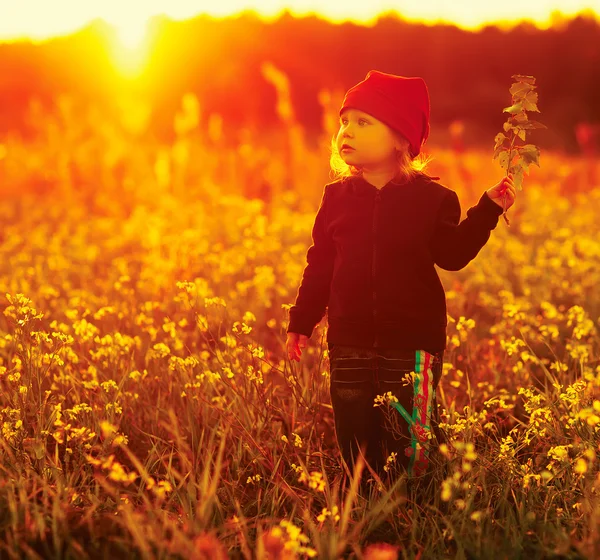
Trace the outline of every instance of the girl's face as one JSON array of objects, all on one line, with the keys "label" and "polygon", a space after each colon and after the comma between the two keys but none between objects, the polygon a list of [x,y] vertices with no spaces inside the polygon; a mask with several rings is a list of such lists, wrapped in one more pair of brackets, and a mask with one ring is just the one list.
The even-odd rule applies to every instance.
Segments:
[{"label": "girl's face", "polygon": [[[358,167],[375,168],[385,168],[394,164],[395,158],[395,149],[401,149],[401,146],[393,130],[385,124],[369,114],[355,108],[346,108],[340,116],[340,127],[336,140],[337,149],[345,163]],[[343,149],[345,143],[353,149]]]}]

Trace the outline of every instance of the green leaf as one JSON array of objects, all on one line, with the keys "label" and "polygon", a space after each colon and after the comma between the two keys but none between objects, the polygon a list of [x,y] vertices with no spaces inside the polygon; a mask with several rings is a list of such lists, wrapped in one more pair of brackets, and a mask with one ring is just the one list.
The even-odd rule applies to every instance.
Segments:
[{"label": "green leaf", "polygon": [[539,112],[537,106],[538,96],[538,92],[530,91],[525,97],[523,101],[523,105],[525,110]]},{"label": "green leaf", "polygon": [[518,191],[522,191],[522,184],[523,180],[524,170],[522,166],[517,166],[515,170],[513,172],[513,182]]},{"label": "green leaf", "polygon": [[540,129],[547,129],[547,127],[543,124],[533,120],[531,120],[526,123],[520,125],[520,127],[527,130]]},{"label": "green leaf", "polygon": [[500,152],[498,160],[501,167],[506,169],[508,166],[509,153],[506,149],[505,151]]},{"label": "green leaf", "polygon": [[507,151],[507,149],[501,145],[495,147],[493,155],[493,160],[497,158],[500,153],[504,151]]},{"label": "green leaf", "polygon": [[517,135],[518,135],[520,129],[520,125],[516,126],[512,125],[509,121],[509,123],[504,123],[503,127],[506,132],[512,132],[512,134]]},{"label": "green leaf", "polygon": [[534,85],[535,83],[535,76],[523,75],[516,74],[518,75],[512,75],[511,77],[515,80],[519,82],[523,82],[527,84]]},{"label": "green leaf", "polygon": [[514,82],[509,91],[513,97],[523,98],[528,92],[532,90],[534,86],[532,86],[526,83],[518,82]]},{"label": "green leaf", "polygon": [[528,117],[524,111],[514,115],[512,118],[513,121],[519,123],[523,123],[528,121]]},{"label": "green leaf", "polygon": [[524,129],[520,128],[517,133],[517,135],[521,140],[525,141],[526,139],[526,132]]},{"label": "green leaf", "polygon": [[495,136],[494,140],[495,144],[494,149],[498,148],[498,146],[501,146],[507,138],[504,133],[500,132]]},{"label": "green leaf", "polygon": [[535,164],[540,168],[539,159],[540,155],[540,151],[539,147],[531,144],[526,145],[517,147],[518,152],[522,162],[523,167],[528,170],[530,164]]},{"label": "green leaf", "polygon": [[508,170],[509,173],[515,173],[519,170],[523,170],[522,163],[517,157],[517,160],[513,162],[510,166]]},{"label": "green leaf", "polygon": [[513,114],[519,113],[523,110],[523,106],[521,102],[517,102],[511,106],[503,109],[503,112],[507,112]]}]

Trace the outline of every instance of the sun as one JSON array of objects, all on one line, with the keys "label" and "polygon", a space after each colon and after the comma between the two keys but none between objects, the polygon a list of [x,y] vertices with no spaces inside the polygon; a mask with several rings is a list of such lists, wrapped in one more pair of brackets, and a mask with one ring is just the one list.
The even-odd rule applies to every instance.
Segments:
[{"label": "sun", "polygon": [[117,23],[113,24],[116,28],[119,40],[124,48],[131,50],[135,50],[141,48],[143,45],[147,36],[148,19],[144,20],[141,20]]},{"label": "sun", "polygon": [[111,35],[110,44],[110,51],[115,64],[124,75],[133,76],[140,74],[143,70],[147,61],[150,50],[151,39],[148,27],[149,25],[149,18],[138,18],[128,20],[122,19],[118,21],[113,20],[109,22],[115,32]]}]

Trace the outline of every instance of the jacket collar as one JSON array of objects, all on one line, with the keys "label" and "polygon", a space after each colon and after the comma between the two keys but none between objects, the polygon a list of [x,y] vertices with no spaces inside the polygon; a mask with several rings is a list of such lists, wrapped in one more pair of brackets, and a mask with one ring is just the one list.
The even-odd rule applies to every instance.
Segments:
[{"label": "jacket collar", "polygon": [[[395,182],[391,180],[378,190],[381,190],[393,190],[406,187],[409,184],[427,182],[440,179],[440,177],[434,176],[429,176],[424,173],[419,173],[409,179],[402,182]],[[356,175],[348,178],[352,192],[360,196],[365,196],[379,189],[362,177],[362,175]]]}]

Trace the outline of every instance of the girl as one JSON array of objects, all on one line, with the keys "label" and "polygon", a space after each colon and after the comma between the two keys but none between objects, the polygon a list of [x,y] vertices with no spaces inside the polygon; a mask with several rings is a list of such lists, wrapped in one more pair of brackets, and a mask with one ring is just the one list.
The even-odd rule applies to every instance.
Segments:
[{"label": "girl", "polygon": [[[289,358],[298,361],[308,339],[328,308],[328,341],[330,369],[330,391],[337,439],[344,461],[351,471],[360,452],[379,477],[392,466],[406,471],[411,481],[428,473],[428,467],[444,437],[438,427],[439,420],[435,390],[441,378],[447,321],[445,294],[434,264],[446,270],[459,270],[466,266],[484,246],[503,211],[503,196],[508,209],[514,203],[515,189],[511,174],[484,192],[461,223],[461,208],[456,193],[422,172],[426,163],[420,151],[429,134],[430,101],[427,86],[422,78],[396,76],[371,69],[365,79],[347,91],[340,112],[340,130],[332,142],[331,167],[340,177],[326,185],[312,232],[313,243],[307,253],[307,263],[289,321],[286,346]],[[375,397],[390,392],[398,402],[376,406]]]}]

